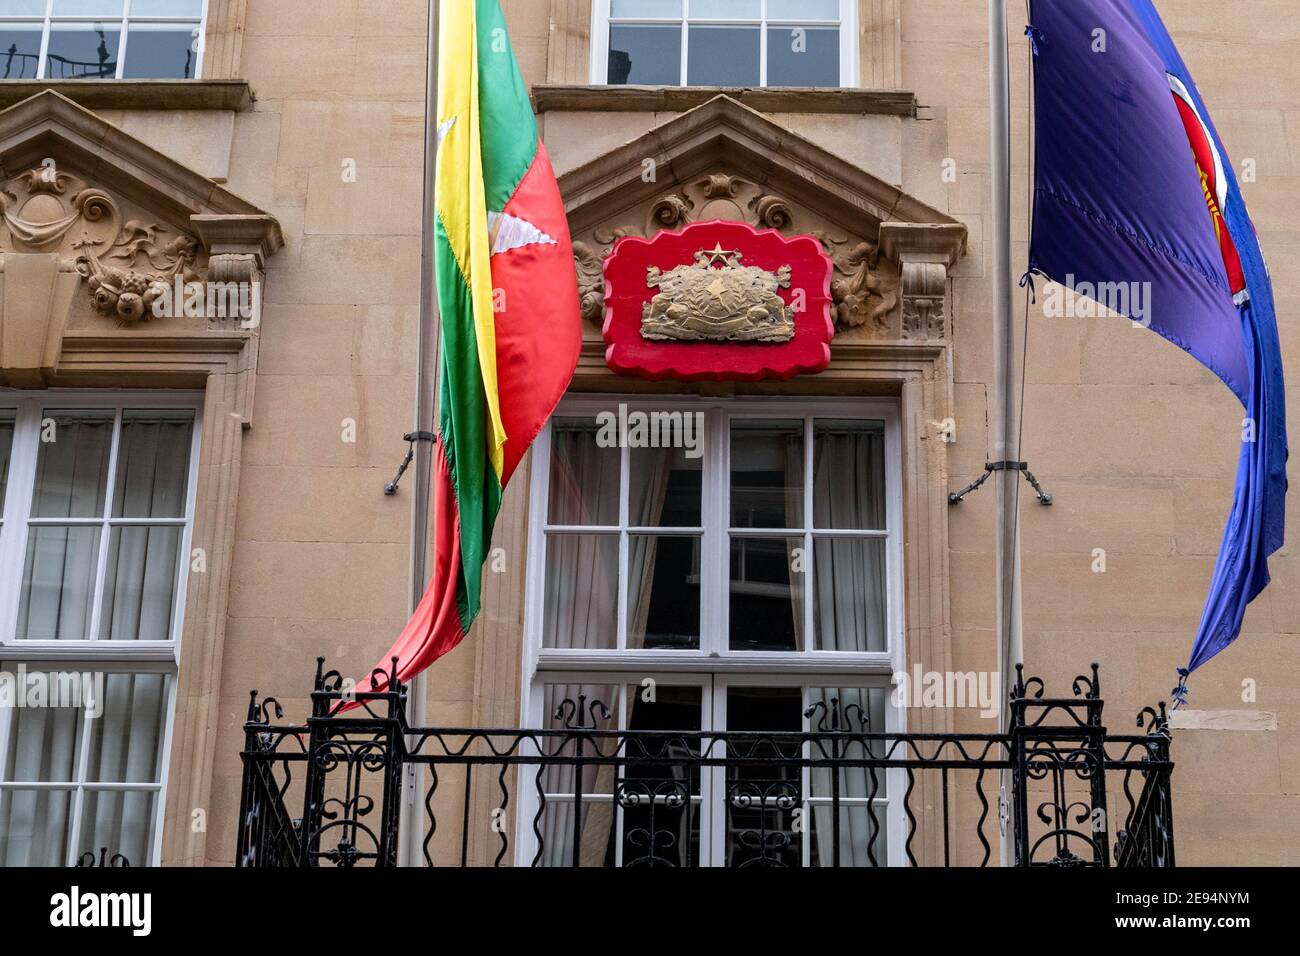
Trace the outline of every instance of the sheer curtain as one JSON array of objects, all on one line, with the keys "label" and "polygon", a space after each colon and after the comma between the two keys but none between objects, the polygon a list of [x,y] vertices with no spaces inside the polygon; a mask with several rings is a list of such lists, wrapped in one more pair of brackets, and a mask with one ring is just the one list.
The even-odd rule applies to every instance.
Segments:
[{"label": "sheer curtain", "polygon": [[[651,602],[659,537],[652,535],[630,535],[628,549],[628,619],[627,637],[629,649],[639,649],[644,647]],[[661,524],[675,452],[671,449],[647,449],[633,463],[634,472],[628,479],[638,484],[637,494],[631,495],[629,518],[629,525],[651,527]]]},{"label": "sheer curtain", "polygon": [[[837,537],[817,537],[814,547],[814,576],[816,595],[814,610],[817,649],[860,652],[885,650],[885,542],[878,538]],[[814,434],[813,512],[815,528],[845,530],[885,530],[885,477],[883,432],[868,423],[817,423]]]},{"label": "sheer curtain", "polygon": [[[814,537],[814,627],[817,650],[856,652],[886,650],[886,555],[883,538]],[[815,528],[851,531],[885,530],[885,470],[883,429],[875,422],[818,420],[814,427],[813,515]],[[841,713],[848,709],[850,730],[880,732],[884,729],[883,692],[860,688],[830,688],[813,691],[813,698],[831,706],[831,698],[838,698]],[[871,865],[867,850],[872,830],[868,809],[861,805],[841,808],[841,862],[864,866]],[[820,861],[832,858],[832,807],[820,804],[815,808],[814,834]],[[846,768],[840,771],[840,795],[849,798],[866,798],[872,793],[867,768]],[[813,770],[813,795],[827,798],[831,792],[831,772],[827,767]],[[878,808],[875,856],[878,865],[885,865],[885,812]],[[862,744],[854,744],[847,756],[864,756]],[[877,774],[876,783],[883,787],[884,774]],[[877,788],[876,798],[885,795]]]},{"label": "sheer curtain", "polygon": [[[156,794],[150,791],[96,791],[96,783],[158,784],[162,742],[165,730],[167,677],[161,674],[104,673],[100,715],[89,717],[88,745],[85,740],[86,706],[15,707],[0,719],[9,723],[4,735],[4,764],[0,769],[0,780],[18,786],[0,789],[0,866],[64,866],[82,747],[89,745],[84,780],[91,788],[84,791],[77,854],[107,847],[110,855],[121,853],[135,866],[150,862]],[[59,790],[23,788],[22,783],[68,783],[68,788]],[[45,679],[51,688],[58,686],[60,675],[46,674]]]},{"label": "sheer curtain", "polygon": [[[111,640],[168,640],[171,636],[179,565],[182,527],[181,525],[115,527],[111,530],[99,637]],[[127,411],[123,415],[113,513],[114,517],[136,519],[177,519],[185,516],[192,424],[190,413]]]},{"label": "sheer curtain", "polygon": [[[88,639],[101,531],[98,526],[62,526],[55,524],[29,527],[23,585],[16,630],[18,640],[83,640]],[[113,427],[113,411],[47,411],[44,418],[53,425],[42,432],[31,517],[41,519],[102,518]]]},{"label": "sheer curtain", "polygon": [[[810,692],[810,703],[822,702],[831,711],[833,699],[837,700],[841,715],[841,728],[856,733],[879,733],[884,731],[884,692],[878,689],[856,688],[813,688]],[[870,815],[865,802],[847,805],[842,802],[840,809],[840,861],[842,866],[872,866],[868,848],[872,843],[873,828]],[[862,767],[850,768],[839,769],[840,798],[884,798],[885,772]],[[829,866],[834,854],[833,805],[816,802],[813,807],[813,838],[819,864]],[[875,807],[874,848],[875,866],[887,866],[887,813],[884,805]],[[825,767],[815,767],[810,771],[813,798],[830,798],[832,794],[832,769]],[[866,759],[868,747],[856,741],[845,748],[843,755],[846,759]],[[883,756],[880,746],[872,744],[873,757]],[[876,788],[872,793],[872,775]]]},{"label": "sheer curtain", "polygon": [[[618,539],[617,533],[559,533],[547,535],[543,639],[546,647],[590,649],[615,647],[617,633]],[[594,425],[558,420],[552,425],[549,524],[572,526],[611,526],[619,522],[619,450],[598,447]],[[549,802],[543,821],[543,866],[570,865],[575,806],[570,802]],[[612,801],[584,802],[581,861],[583,865],[601,865],[605,859],[615,816]],[[610,685],[552,684],[545,687],[544,702],[546,727],[563,727],[554,711],[564,699],[602,700],[612,714],[608,721],[596,715],[597,726],[605,730],[616,716],[618,688]],[[583,793],[612,795],[613,768],[588,766],[583,769]],[[543,787],[548,794],[571,794],[574,787],[573,767],[552,765],[544,774]],[[582,723],[591,724],[591,711],[582,716]]]}]

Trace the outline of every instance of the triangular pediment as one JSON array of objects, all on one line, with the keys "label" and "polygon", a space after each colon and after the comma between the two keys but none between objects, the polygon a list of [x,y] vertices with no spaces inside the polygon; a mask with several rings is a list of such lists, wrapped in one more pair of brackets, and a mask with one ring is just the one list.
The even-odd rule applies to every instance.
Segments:
[{"label": "triangular pediment", "polygon": [[649,236],[662,229],[677,229],[694,222],[716,219],[746,222],[756,228],[811,235],[820,240],[835,264],[834,297],[837,329],[875,338],[901,337],[900,270],[882,239],[882,224],[918,224],[957,237],[958,251],[964,244],[964,226],[901,189],[725,95],[721,95],[562,175],[559,180],[574,241],[585,317],[597,326],[604,308],[601,266],[613,243],[625,235]]},{"label": "triangular pediment", "polygon": [[275,218],[206,177],[157,150],[55,91],[46,90],[0,112],[0,202],[4,218],[0,225],[0,252],[60,252],[71,255],[73,248],[115,242],[127,231],[144,230],[125,237],[128,242],[150,234],[159,244],[183,237],[203,248],[211,244],[205,232],[251,240],[266,256],[283,246],[283,236]]}]

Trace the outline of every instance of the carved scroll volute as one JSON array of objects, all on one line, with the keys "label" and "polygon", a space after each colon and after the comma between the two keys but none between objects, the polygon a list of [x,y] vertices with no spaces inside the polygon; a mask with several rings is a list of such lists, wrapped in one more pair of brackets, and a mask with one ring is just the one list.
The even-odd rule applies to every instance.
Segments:
[{"label": "carved scroll volute", "polygon": [[902,268],[903,338],[919,340],[938,340],[946,337],[946,317],[947,269],[942,263],[922,262],[905,262]]}]

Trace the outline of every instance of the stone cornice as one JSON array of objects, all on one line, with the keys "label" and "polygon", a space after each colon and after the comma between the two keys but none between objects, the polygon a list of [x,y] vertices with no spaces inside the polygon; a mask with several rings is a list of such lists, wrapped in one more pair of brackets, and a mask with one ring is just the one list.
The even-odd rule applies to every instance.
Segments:
[{"label": "stone cornice", "polygon": [[253,94],[247,81],[240,79],[211,80],[0,80],[0,109],[6,108],[47,90],[55,92],[89,109],[160,110],[217,110],[246,111],[253,107]]},{"label": "stone cornice", "polygon": [[916,96],[910,91],[894,90],[799,88],[655,87],[622,85],[537,85],[531,90],[536,111],[684,112],[703,105],[721,94],[760,112],[778,112],[894,115],[914,118],[917,110]]}]

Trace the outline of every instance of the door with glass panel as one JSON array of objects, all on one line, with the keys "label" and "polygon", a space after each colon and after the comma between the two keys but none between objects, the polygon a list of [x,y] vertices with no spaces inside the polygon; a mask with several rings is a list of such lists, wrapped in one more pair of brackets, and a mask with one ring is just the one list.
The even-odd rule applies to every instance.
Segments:
[{"label": "door with glass panel", "polygon": [[[890,857],[889,830],[896,812],[887,775],[843,768],[834,783],[829,770],[800,768],[797,742],[762,735],[816,730],[851,716],[854,729],[878,733],[902,730],[902,714],[887,701],[890,675],[901,667],[900,516],[896,405],[886,402],[694,401],[638,403],[593,399],[565,404],[539,442],[533,475],[528,626],[530,685],[524,720],[531,726],[589,726],[632,731],[626,765],[587,767],[581,780],[568,768],[551,768],[543,782],[543,863],[571,863],[576,839],[586,865],[815,865],[829,858],[832,794],[839,799],[840,862],[885,865]],[[700,749],[723,763],[702,767]]]},{"label": "door with glass panel", "polygon": [[0,706],[0,866],[65,865],[89,853],[139,866],[156,860],[167,744],[190,551],[199,410],[192,395],[144,393],[109,401],[89,392],[80,397],[53,393],[0,409],[0,678],[12,692],[10,706]]}]

